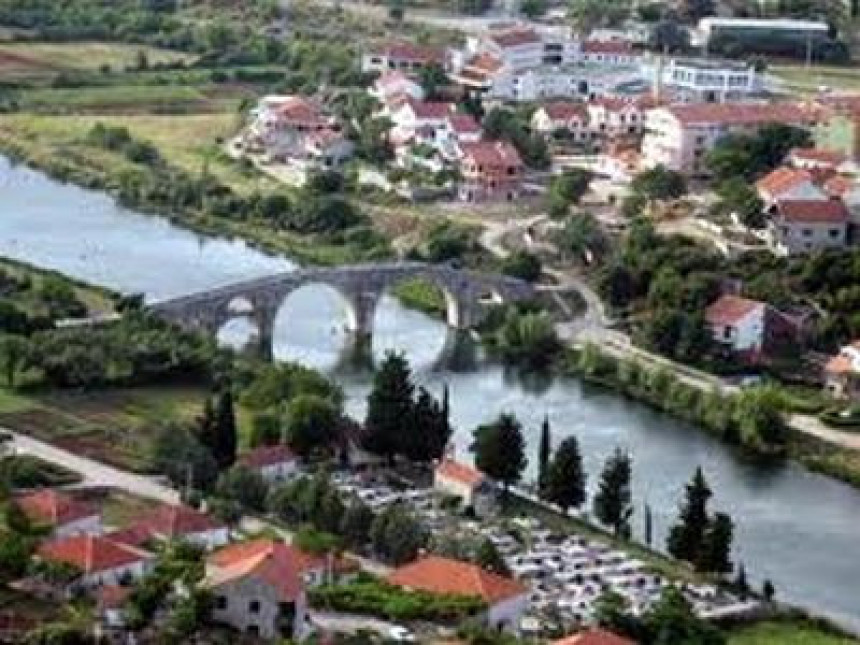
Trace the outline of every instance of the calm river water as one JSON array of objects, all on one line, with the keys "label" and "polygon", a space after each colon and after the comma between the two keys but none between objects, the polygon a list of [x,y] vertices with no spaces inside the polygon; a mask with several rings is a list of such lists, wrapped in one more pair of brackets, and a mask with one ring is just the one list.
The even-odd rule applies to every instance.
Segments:
[{"label": "calm river water", "polygon": [[[450,337],[443,324],[402,307],[389,297],[379,306],[372,352],[377,359],[388,347],[406,351],[421,383],[438,393],[446,382],[450,387],[452,412],[460,452],[464,455],[472,428],[504,411],[514,412],[524,423],[532,451],[536,449],[540,420],[549,414],[556,442],[572,432],[580,439],[592,482],[604,460],[617,445],[630,450],[634,457],[635,493],[640,504],[646,500],[654,510],[656,535],[661,538],[675,514],[682,488],[698,464],[702,466],[715,492],[715,506],[730,512],[737,522],[737,555],[757,581],[767,576],[775,581],[777,594],[860,631],[860,492],[791,464],[767,469],[748,463],[702,432],[640,405],[569,379],[545,383],[526,382],[482,358],[473,346]],[[269,257],[240,242],[201,237],[164,221],[118,208],[108,196],[57,182],[0,158],[0,254],[125,292],[144,292],[149,299],[159,299],[291,268],[289,260]],[[293,294],[282,307],[276,327],[276,357],[302,361],[331,373],[344,387],[350,412],[360,417],[371,377],[367,364],[350,358],[338,296],[324,287],[309,287]],[[247,332],[239,320],[223,333],[228,340]]]}]

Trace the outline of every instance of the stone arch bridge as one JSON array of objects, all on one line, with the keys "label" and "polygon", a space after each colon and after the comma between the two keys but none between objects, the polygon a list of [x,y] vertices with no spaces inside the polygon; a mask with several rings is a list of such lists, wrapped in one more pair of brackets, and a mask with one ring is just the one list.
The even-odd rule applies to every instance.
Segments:
[{"label": "stone arch bridge", "polygon": [[342,295],[348,315],[347,329],[363,339],[371,335],[376,307],[383,294],[402,281],[421,278],[439,287],[446,299],[446,319],[449,326],[459,329],[468,329],[480,322],[488,302],[515,302],[531,298],[535,291],[530,284],[514,278],[457,269],[448,265],[435,265],[407,262],[398,263],[351,265],[328,268],[308,268],[250,280],[148,305],[148,310],[163,319],[183,327],[216,334],[229,321],[238,316],[248,316],[258,328],[257,339],[262,353],[270,355],[275,318],[282,305],[292,292],[306,286],[320,284],[329,286]]}]

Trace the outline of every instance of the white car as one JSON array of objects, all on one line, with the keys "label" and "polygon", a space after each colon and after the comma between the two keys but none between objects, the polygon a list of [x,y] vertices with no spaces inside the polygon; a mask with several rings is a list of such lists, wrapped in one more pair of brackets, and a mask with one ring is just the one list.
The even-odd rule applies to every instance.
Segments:
[{"label": "white car", "polygon": [[387,635],[389,639],[400,642],[416,642],[415,634],[405,627],[401,626],[392,626],[388,631]]}]

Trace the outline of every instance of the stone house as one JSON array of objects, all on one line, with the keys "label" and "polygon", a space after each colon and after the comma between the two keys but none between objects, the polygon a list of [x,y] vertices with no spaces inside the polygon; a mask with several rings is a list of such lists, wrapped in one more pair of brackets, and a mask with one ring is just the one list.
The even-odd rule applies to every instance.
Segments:
[{"label": "stone house", "polygon": [[785,200],[777,202],[770,210],[770,218],[766,231],[766,239],[771,250],[777,255],[786,256],[808,253],[827,249],[842,248],[847,245],[850,219],[849,213],[842,199],[834,199],[820,200]]},{"label": "stone house", "polygon": [[495,510],[497,492],[495,484],[479,470],[473,467],[445,456],[435,468],[434,472],[433,489],[441,493],[459,498],[463,506],[473,508],[478,515],[485,515]]}]

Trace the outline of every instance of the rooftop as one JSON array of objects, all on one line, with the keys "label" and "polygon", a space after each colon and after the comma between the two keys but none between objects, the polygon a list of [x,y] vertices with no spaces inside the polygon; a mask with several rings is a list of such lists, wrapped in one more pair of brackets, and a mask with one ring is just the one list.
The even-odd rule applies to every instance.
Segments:
[{"label": "rooftop", "polygon": [[445,458],[440,462],[436,468],[436,473],[445,478],[450,479],[472,486],[476,486],[480,484],[485,480],[485,476],[482,472],[475,468],[449,458]]},{"label": "rooftop", "polygon": [[61,526],[85,518],[99,515],[98,509],[87,503],[76,500],[68,494],[51,489],[43,489],[36,492],[17,497],[16,502],[21,511],[32,521],[37,523],[48,524],[52,526]]},{"label": "rooftop", "polygon": [[[238,463],[249,468],[263,468],[269,466],[295,461],[296,457],[289,447],[282,444],[271,446],[260,446],[240,455],[238,459]],[[323,133],[319,133],[322,135],[322,142],[334,140],[334,138],[327,139]],[[336,135],[336,139],[343,138],[339,133],[332,133]]]},{"label": "rooftop", "polygon": [[800,169],[796,169],[783,166],[775,169],[760,179],[756,183],[756,188],[771,195],[777,196],[798,186],[803,184],[812,182],[812,176],[808,171]]},{"label": "rooftop", "polygon": [[527,592],[527,588],[519,582],[487,571],[474,564],[437,556],[427,556],[397,569],[388,575],[387,581],[392,584],[410,589],[421,590],[436,594],[449,594],[480,598],[489,605],[494,605],[500,602]]},{"label": "rooftop", "polygon": [[483,141],[481,142],[460,144],[464,157],[473,159],[478,164],[484,166],[522,166],[522,161],[520,156],[516,149],[510,143],[499,141]]},{"label": "rooftop", "polygon": [[665,108],[681,123],[687,125],[703,124],[736,125],[777,123],[804,123],[813,120],[815,116],[814,112],[799,104],[789,103],[694,103],[690,104],[669,106]]},{"label": "rooftop", "polygon": [[777,202],[776,207],[779,216],[786,222],[847,224],[849,213],[844,203],[839,199],[827,199],[825,200],[784,200]]},{"label": "rooftop", "polygon": [[46,543],[39,547],[37,552],[40,557],[45,560],[70,564],[86,574],[96,573],[133,564],[142,560],[152,558],[151,554],[132,546],[119,543],[105,537],[89,535],[79,535]]},{"label": "rooftop", "polygon": [[730,326],[735,324],[751,313],[757,308],[763,306],[763,303],[738,296],[725,294],[719,298],[706,309],[705,316],[708,323],[712,325]]}]

